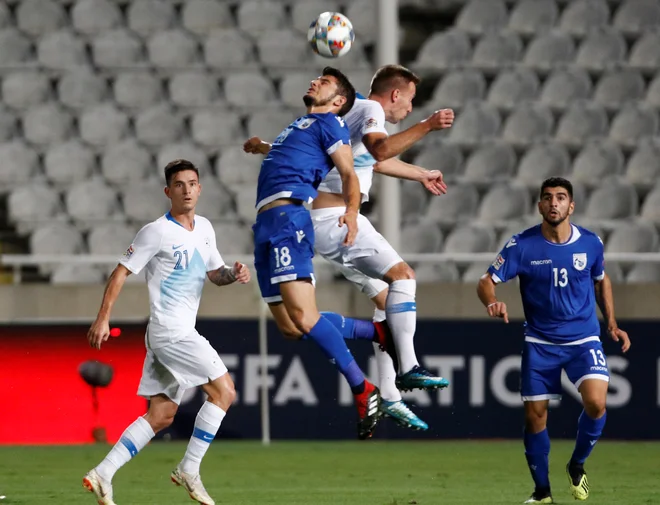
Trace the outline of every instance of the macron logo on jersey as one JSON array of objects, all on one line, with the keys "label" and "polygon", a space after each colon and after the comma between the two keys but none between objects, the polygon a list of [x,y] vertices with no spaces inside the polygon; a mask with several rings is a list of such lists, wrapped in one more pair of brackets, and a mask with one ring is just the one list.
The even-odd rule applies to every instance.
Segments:
[{"label": "macron logo on jersey", "polygon": [[305,236],[305,234],[303,230],[297,230],[296,232],[296,236],[298,243],[301,243]]},{"label": "macron logo on jersey", "polygon": [[506,244],[505,248],[509,248],[517,245],[515,238],[511,238],[507,244]]}]

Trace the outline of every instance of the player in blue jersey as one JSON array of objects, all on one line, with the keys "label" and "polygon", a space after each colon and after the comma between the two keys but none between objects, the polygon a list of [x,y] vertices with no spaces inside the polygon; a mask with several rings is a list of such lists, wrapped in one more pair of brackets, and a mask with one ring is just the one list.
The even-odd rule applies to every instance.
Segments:
[{"label": "player in blue jersey", "polygon": [[312,259],[314,255],[314,229],[309,212],[302,204],[312,202],[317,195],[317,189],[322,180],[333,167],[337,167],[343,183],[346,211],[337,219],[337,226],[347,228],[345,244],[352,244],[357,233],[357,221],[360,198],[359,182],[354,170],[349,131],[341,117],[352,108],[355,98],[355,91],[349,80],[338,70],[326,66],[321,76],[313,80],[303,99],[308,113],[297,119],[281,132],[272,145],[251,139],[246,142],[245,149],[266,154],[260,170],[257,191],[257,219],[253,227],[255,244],[255,267],[262,296],[268,304],[280,331],[287,337],[297,339],[304,338],[313,340],[346,378],[354,395],[359,417],[358,436],[362,440],[371,436],[380,416],[380,394],[377,388],[366,379],[346,345],[342,333],[333,322],[320,314],[316,305]]},{"label": "player in blue jersey", "polygon": [[527,461],[536,487],[532,495],[525,503],[553,503],[550,487],[548,464],[550,442],[546,426],[549,400],[561,398],[561,375],[562,369],[581,394],[584,409],[579,418],[576,444],[571,458],[566,468],[572,494],[576,500],[588,499],[589,487],[583,465],[601,435],[606,419],[606,404],[609,376],[606,358],[600,339],[600,326],[596,311],[597,302],[605,319],[610,337],[621,344],[625,353],[631,345],[626,332],[618,328],[615,317],[611,282],[604,270],[603,245],[597,234],[569,222],[574,209],[573,190],[570,182],[562,178],[550,178],[542,183],[538,208],[543,218],[542,223],[512,237],[480,280],[477,294],[491,316],[508,320],[506,304],[496,299],[496,285],[518,277],[526,321],[521,373],[521,393],[525,411],[525,427],[524,442]]}]

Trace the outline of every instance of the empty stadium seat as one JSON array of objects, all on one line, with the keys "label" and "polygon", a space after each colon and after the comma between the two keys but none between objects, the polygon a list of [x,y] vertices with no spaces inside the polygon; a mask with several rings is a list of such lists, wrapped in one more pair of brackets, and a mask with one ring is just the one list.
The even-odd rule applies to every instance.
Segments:
[{"label": "empty stadium seat", "polygon": [[249,136],[257,136],[266,141],[271,142],[295,119],[288,110],[265,110],[253,113],[248,120],[247,128]]},{"label": "empty stadium seat", "polygon": [[185,140],[180,142],[169,143],[161,147],[157,157],[157,173],[161,173],[165,166],[170,162],[177,159],[185,159],[192,162],[198,169],[200,173],[200,178],[211,173],[209,161],[205,153],[201,150],[192,142]]},{"label": "empty stadium seat", "polygon": [[579,100],[572,103],[567,109],[560,119],[556,131],[556,139],[568,146],[578,148],[591,138],[603,137],[607,134],[608,126],[608,120],[606,112],[602,106],[588,101]]},{"label": "empty stadium seat", "polygon": [[[307,1],[295,2],[291,7],[291,14],[292,28],[297,31],[306,36],[310,26],[316,19],[321,12],[341,12],[338,0],[305,0]],[[355,20],[349,16],[354,25],[355,30]]]},{"label": "empty stadium seat", "polygon": [[659,241],[658,233],[653,225],[645,222],[638,221],[636,222],[628,222],[621,224],[614,229],[608,238],[605,249],[607,253],[628,253],[633,252],[637,253],[652,252],[657,252]]},{"label": "empty stadium seat", "polygon": [[155,105],[163,99],[163,88],[162,81],[152,73],[139,71],[120,72],[113,81],[113,88],[115,101],[122,107],[138,109],[144,109],[149,107]]},{"label": "empty stadium seat", "polygon": [[559,21],[559,27],[563,32],[576,37],[585,37],[591,30],[607,26],[610,16],[610,11],[608,6],[606,0],[574,0],[567,5],[563,12]]},{"label": "empty stadium seat", "polygon": [[184,28],[193,33],[200,36],[206,36],[214,29],[222,27],[229,27],[233,25],[233,22],[229,6],[225,3],[217,0],[190,0],[184,3],[182,13],[182,24]]},{"label": "empty stadium seat", "polygon": [[495,75],[501,70],[510,67],[520,59],[522,54],[522,43],[517,35],[510,33],[489,33],[481,37],[475,46],[470,64],[473,68],[477,68],[489,75]]},{"label": "empty stadium seat", "polygon": [[12,20],[11,12],[6,4],[0,4],[0,28],[4,28],[10,24]]},{"label": "empty stadium seat", "polygon": [[196,208],[196,213],[205,217],[210,220],[228,220],[235,219],[236,214],[234,210],[233,200],[228,191],[221,186],[216,179],[209,177],[204,177],[201,181],[202,191],[202,195],[198,201]]},{"label": "empty stadium seat", "polygon": [[492,252],[495,240],[495,236],[492,229],[470,225],[456,227],[447,237],[444,246],[444,252],[451,253],[469,253]]},{"label": "empty stadium seat", "polygon": [[54,191],[51,187],[38,183],[32,183],[17,188],[11,191],[7,201],[9,220],[17,226],[17,230],[21,234],[28,232],[36,228],[40,223],[52,221],[61,212],[61,201],[58,193]]},{"label": "empty stadium seat", "polygon": [[[253,44],[243,33],[236,29],[228,28],[224,29],[215,29],[203,40],[203,50],[205,63],[214,70],[221,71],[225,70],[230,71],[233,69],[246,67],[255,64],[255,57]],[[231,46],[231,52],[225,49]]]},{"label": "empty stadium seat", "polygon": [[[348,3],[345,13],[352,23],[355,33],[362,34],[364,44],[370,44],[375,42],[378,31],[377,18],[374,14],[378,10],[377,0],[354,0]],[[328,8],[323,8],[320,12],[328,11]],[[314,19],[314,16],[309,22]]]},{"label": "empty stadium seat", "polygon": [[454,283],[460,281],[460,274],[455,264],[451,262],[444,262],[439,264],[423,263],[415,267],[415,276],[418,284],[422,284],[443,282],[448,283]]},{"label": "empty stadium seat", "polygon": [[528,186],[536,187],[544,180],[550,177],[557,176],[564,176],[569,172],[571,160],[566,148],[562,145],[553,141],[537,143],[529,148],[522,157],[518,166],[517,181]]},{"label": "empty stadium seat", "polygon": [[217,79],[205,73],[199,72],[183,72],[175,75],[170,79],[168,89],[171,101],[176,105],[180,107],[203,107],[219,100],[220,88]]},{"label": "empty stadium seat", "polygon": [[168,200],[163,191],[164,183],[156,179],[147,179],[149,180],[139,181],[124,188],[122,195],[123,205],[125,214],[132,222],[142,225],[152,221],[165,214],[170,208]]},{"label": "empty stadium seat", "polygon": [[606,272],[612,283],[618,284],[623,283],[625,279],[623,271],[620,264],[615,262],[610,261],[607,265]]},{"label": "empty stadium seat", "polygon": [[[108,146],[104,151],[101,163],[101,167],[104,178],[111,184],[118,186],[126,186],[133,182],[146,178],[148,174],[154,173],[154,169],[151,154],[133,138],[129,138],[118,143]],[[165,167],[157,167],[162,170]]]},{"label": "empty stadium seat", "polygon": [[79,124],[81,137],[88,143],[95,146],[105,146],[117,142],[127,135],[129,123],[127,115],[110,102],[95,105],[85,109],[82,113],[79,119]]},{"label": "empty stadium seat", "polygon": [[614,68],[625,61],[627,49],[626,43],[622,35],[617,31],[609,27],[607,28],[601,28],[590,33],[579,47],[575,60],[576,65],[591,72],[599,73]]},{"label": "empty stadium seat", "polygon": [[17,132],[17,120],[15,114],[6,107],[0,104],[0,142],[9,140],[13,138]]},{"label": "empty stadium seat", "polygon": [[[272,82],[260,73],[252,72],[237,72],[227,76],[224,85],[225,96],[228,102],[232,105],[243,108],[261,108],[265,106],[273,106],[276,96],[274,87]],[[306,87],[301,93],[301,97],[307,91]]]},{"label": "empty stadium seat", "polygon": [[655,109],[635,104],[628,104],[621,109],[613,119],[610,127],[609,138],[625,148],[632,149],[636,146],[640,138],[654,136],[658,134],[659,126],[658,114]]},{"label": "empty stadium seat", "polygon": [[508,15],[505,3],[501,0],[470,0],[460,12],[456,20],[456,26],[461,29],[470,34],[476,36],[505,27],[508,21]]},{"label": "empty stadium seat", "polygon": [[69,137],[73,126],[73,120],[70,114],[57,104],[52,102],[49,102],[29,108],[24,114],[22,123],[25,137],[29,142],[39,145],[48,145],[65,140]]},{"label": "empty stadium seat", "polygon": [[178,29],[171,29],[166,31],[161,31],[156,33],[150,37],[147,43],[147,48],[149,59],[155,66],[165,69],[181,69],[194,66],[199,60],[199,47],[198,43],[193,36],[182,30]]},{"label": "empty stadium seat", "polygon": [[660,65],[660,53],[657,49],[660,45],[660,30],[654,30],[643,35],[635,42],[630,51],[628,62],[629,67],[636,69],[648,75],[654,74]]},{"label": "empty stadium seat", "polygon": [[500,128],[501,122],[499,114],[493,107],[487,104],[470,102],[456,119],[449,133],[448,141],[468,147],[473,147],[481,142],[492,138],[496,135]]},{"label": "empty stadium seat", "polygon": [[310,85],[310,81],[314,78],[307,72],[289,72],[284,75],[279,87],[280,95],[283,104],[288,107],[296,109],[301,109],[303,105],[303,97]]},{"label": "empty stadium seat", "polygon": [[523,148],[538,140],[543,140],[548,138],[552,132],[554,120],[551,111],[542,105],[536,104],[523,104],[517,106],[507,118],[504,124],[502,132],[502,139],[508,143],[519,148]]},{"label": "empty stadium seat", "polygon": [[64,188],[79,181],[82,181],[89,177],[95,165],[95,157],[93,152],[78,140],[71,140],[66,142],[53,145],[47,152],[44,159],[44,167],[47,178],[57,187]]},{"label": "empty stadium seat", "polygon": [[50,277],[50,282],[54,285],[71,285],[94,284],[99,284],[103,282],[104,276],[100,268],[87,264],[60,264],[55,266]]},{"label": "empty stadium seat", "polygon": [[626,275],[626,283],[631,284],[654,284],[660,282],[660,265],[656,263],[636,263]]},{"label": "empty stadium seat", "polygon": [[599,79],[595,89],[593,99],[597,102],[603,105],[606,109],[614,111],[618,110],[625,102],[639,100],[643,98],[645,90],[645,83],[642,75],[638,72],[629,69],[623,70],[623,69],[605,75]]},{"label": "empty stadium seat", "polygon": [[460,109],[468,102],[472,100],[481,100],[484,98],[487,86],[485,78],[481,72],[474,70],[463,70],[449,73],[440,81],[436,88],[432,99],[433,103],[441,104],[442,107],[447,107],[456,109]]},{"label": "empty stadium seat", "polygon": [[160,104],[150,108],[142,110],[135,119],[135,131],[139,140],[148,145],[161,145],[175,140],[181,137],[183,126],[171,108],[167,105]]},{"label": "empty stadium seat", "polygon": [[31,45],[29,40],[23,34],[13,27],[0,29],[0,68],[14,68],[19,67],[27,63],[31,58]]},{"label": "empty stadium seat", "polygon": [[252,184],[256,186],[263,156],[258,155],[248,154],[243,151],[242,147],[237,145],[222,150],[216,164],[216,171],[219,181],[225,186],[230,188],[236,185]]},{"label": "empty stadium seat", "polygon": [[238,217],[246,223],[254,223],[256,216],[256,210],[255,206],[256,202],[256,186],[252,184],[232,185],[231,192],[233,193],[235,206]]},{"label": "empty stadium seat", "polygon": [[646,139],[641,139],[637,146],[637,148],[630,158],[627,165],[625,174],[626,180],[638,188],[649,189],[660,179],[660,142],[656,139],[648,138]]},{"label": "empty stadium seat", "polygon": [[575,45],[571,37],[568,35],[553,31],[536,36],[527,47],[523,60],[523,65],[539,72],[549,72],[559,66],[567,64],[573,61],[575,54]]},{"label": "empty stadium seat", "polygon": [[438,252],[442,249],[443,238],[442,234],[438,228],[433,222],[428,221],[424,221],[417,224],[408,225],[403,228],[401,232],[401,253],[429,253]]},{"label": "empty stadium seat", "polygon": [[286,25],[286,21],[284,7],[281,3],[264,0],[245,0],[240,3],[237,13],[238,23],[240,28],[252,36],[257,37],[263,32],[271,29],[275,26],[282,26]]},{"label": "empty stadium seat", "polygon": [[593,219],[606,220],[624,219],[632,217],[637,213],[638,199],[636,192],[632,186],[613,179],[604,182],[592,193],[586,208],[586,216]]},{"label": "empty stadium seat", "polygon": [[657,187],[647,195],[641,208],[640,217],[645,220],[651,222],[656,225],[660,225],[660,189]]},{"label": "empty stadium seat", "polygon": [[98,225],[91,229],[87,239],[89,253],[95,255],[117,255],[118,258],[128,247],[132,242],[137,232],[136,228],[123,222],[107,222]]},{"label": "empty stadium seat", "polygon": [[123,28],[107,31],[95,37],[92,41],[91,45],[93,58],[95,65],[103,69],[117,69],[141,67],[144,63],[144,55],[145,51],[141,41],[130,31]]},{"label": "empty stadium seat", "polygon": [[592,85],[591,80],[587,72],[582,69],[566,69],[553,71],[548,77],[543,86],[539,99],[541,103],[557,111],[563,111],[572,101],[590,99],[592,92]]},{"label": "empty stadium seat", "polygon": [[483,198],[480,205],[478,216],[479,220],[484,222],[495,223],[502,222],[524,216],[529,213],[531,206],[531,202],[528,190],[525,188],[506,184],[500,184],[489,190]]},{"label": "empty stadium seat", "polygon": [[233,223],[214,223],[213,227],[216,235],[216,241],[218,249],[222,255],[231,255],[248,254],[252,252],[253,248],[253,241],[252,234],[250,229]]},{"label": "empty stadium seat", "polygon": [[489,142],[480,145],[467,159],[465,165],[464,180],[473,184],[488,186],[495,182],[506,180],[510,179],[515,170],[516,162],[516,155],[513,149],[507,144],[500,142]]},{"label": "empty stadium seat", "polygon": [[400,182],[400,196],[401,216],[403,222],[414,220],[424,213],[427,207],[430,194],[420,182],[405,180]]},{"label": "empty stadium seat", "polygon": [[24,0],[17,3],[15,14],[17,27],[23,32],[33,37],[38,37],[55,31],[62,27],[67,21],[65,12],[60,2],[49,0]]},{"label": "empty stadium seat", "polygon": [[613,26],[625,35],[629,37],[638,37],[646,30],[660,27],[660,4],[655,0],[624,0],[617,10],[613,19]]},{"label": "empty stadium seat", "polygon": [[507,111],[513,109],[522,102],[535,99],[539,92],[540,85],[538,77],[535,72],[528,69],[521,68],[514,70],[500,72],[491,85],[488,92],[488,102],[500,109]]},{"label": "empty stadium seat", "polygon": [[472,220],[476,215],[479,203],[479,195],[476,188],[472,185],[468,184],[453,184],[447,194],[439,198],[433,198],[430,203],[427,210],[426,217],[430,220],[439,224],[443,227],[450,227],[459,222]]},{"label": "empty stadium seat", "polygon": [[519,0],[514,6],[509,16],[507,28],[513,32],[523,36],[533,36],[550,30],[556,23],[559,17],[559,11],[556,3],[552,0],[545,1],[531,0]]},{"label": "empty stadium seat", "polygon": [[9,142],[0,143],[0,159],[7,160],[11,160],[11,163],[0,163],[0,193],[4,193],[9,190],[16,187],[29,182],[36,173],[39,161],[37,153],[22,140],[15,139]]},{"label": "empty stadium seat", "polygon": [[233,112],[223,110],[221,114],[214,110],[202,110],[197,112],[192,116],[191,123],[191,136],[195,142],[209,149],[217,149],[225,145],[230,145],[240,142],[244,142],[247,138],[243,130],[239,116]]},{"label": "empty stadium seat", "polygon": [[158,32],[166,30],[172,26],[175,20],[174,5],[170,2],[165,2],[158,0],[134,0],[129,3],[127,13],[128,27],[134,32],[145,38],[150,36]]},{"label": "empty stadium seat", "polygon": [[288,71],[297,67],[304,66],[306,62],[309,62],[313,53],[311,52],[304,36],[296,31],[278,28],[265,31],[257,38],[257,45],[259,53],[259,58],[263,65],[272,73],[279,75],[285,75]]},{"label": "empty stadium seat", "polygon": [[457,69],[469,60],[472,51],[470,41],[468,35],[463,31],[452,29],[442,32],[436,32],[427,39],[422,46],[413,65],[414,68],[420,71],[429,73]]},{"label": "empty stadium seat", "polygon": [[122,22],[122,15],[119,8],[116,3],[109,0],[79,0],[73,6],[71,13],[74,28],[79,32],[88,35],[94,35],[119,26]]},{"label": "empty stadium seat", "polygon": [[82,68],[74,71],[66,72],[58,81],[57,88],[59,101],[67,107],[72,108],[79,109],[92,106],[106,99],[108,92],[108,87],[106,82],[102,77],[88,69]]},{"label": "empty stadium seat", "polygon": [[622,174],[624,167],[624,155],[616,144],[610,141],[592,141],[586,144],[576,157],[573,166],[573,171],[570,177],[571,181],[583,184],[586,186],[594,187],[600,184],[603,179],[610,176],[617,176]]},{"label": "empty stadium seat", "polygon": [[444,179],[451,182],[463,173],[464,159],[462,152],[457,146],[446,143],[427,147],[418,154],[414,159],[414,164],[430,170],[442,170]]},{"label": "empty stadium seat", "polygon": [[486,273],[488,269],[492,262],[476,262],[470,264],[463,274],[461,278],[463,283],[473,284],[477,284],[482,276]]},{"label": "empty stadium seat", "polygon": [[39,63],[46,68],[57,70],[67,70],[82,66],[87,64],[87,57],[83,40],[67,28],[46,34],[39,42],[37,52]]},{"label": "empty stadium seat", "polygon": [[84,253],[84,243],[80,232],[73,226],[63,223],[54,223],[40,227],[33,232],[29,239],[30,245],[30,249],[33,254],[54,255],[70,255]]},{"label": "empty stadium seat", "polygon": [[2,96],[5,104],[12,109],[24,109],[41,103],[47,100],[51,97],[51,90],[50,83],[46,75],[40,72],[34,71],[21,71],[8,74],[2,81]]},{"label": "empty stadium seat", "polygon": [[111,188],[101,179],[93,178],[94,179],[83,180],[75,184],[66,192],[65,199],[67,212],[71,217],[79,229],[87,231],[96,225],[101,222],[106,222],[113,219],[117,219],[116,213],[118,208],[118,201],[115,191]]}]

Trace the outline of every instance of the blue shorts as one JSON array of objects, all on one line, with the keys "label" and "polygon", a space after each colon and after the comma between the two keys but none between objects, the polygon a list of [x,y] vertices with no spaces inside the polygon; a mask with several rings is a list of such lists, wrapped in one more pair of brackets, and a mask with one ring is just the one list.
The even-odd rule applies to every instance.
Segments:
[{"label": "blue shorts", "polygon": [[314,280],[312,259],[314,255],[314,227],[308,210],[301,205],[290,204],[269,209],[258,214],[256,222],[253,226],[255,247],[255,268],[262,296],[267,303],[281,302],[279,283],[302,279],[310,279]]},{"label": "blue shorts", "polygon": [[609,381],[609,373],[606,359],[601,342],[595,340],[576,345],[555,345],[525,341],[522,355],[521,376],[521,394],[523,401],[552,400],[561,398],[562,388],[561,380],[562,370],[565,370],[570,381],[578,388],[585,379],[597,379]]}]

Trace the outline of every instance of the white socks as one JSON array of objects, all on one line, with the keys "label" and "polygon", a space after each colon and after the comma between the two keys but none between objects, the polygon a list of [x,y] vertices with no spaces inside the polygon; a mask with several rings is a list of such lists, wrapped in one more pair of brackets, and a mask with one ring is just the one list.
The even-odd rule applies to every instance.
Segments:
[{"label": "white socks", "polygon": [[386,301],[386,309],[387,321],[392,333],[398,356],[400,374],[406,373],[418,364],[415,352],[413,340],[416,329],[416,305],[415,301],[416,283],[414,279],[393,281],[390,285]]},{"label": "white socks", "polygon": [[[379,343],[373,343],[379,377],[378,380],[378,386],[380,390],[382,398],[388,401],[398,401],[402,399],[400,392],[395,384],[396,372],[391,358],[387,352],[381,350]],[[386,319],[386,315],[385,311],[379,309],[375,309],[373,319],[374,322],[381,322]]]},{"label": "white socks", "polygon": [[217,432],[226,414],[226,412],[219,407],[207,401],[200,409],[197,415],[193,432],[183,459],[180,464],[180,468],[184,473],[194,475],[198,474],[200,470],[200,465],[202,460]]},{"label": "white socks", "polygon": [[120,439],[100,464],[96,468],[99,475],[105,480],[110,482],[118,469],[126,463],[148,444],[155,434],[149,424],[144,417],[138,417],[123,433]]}]

